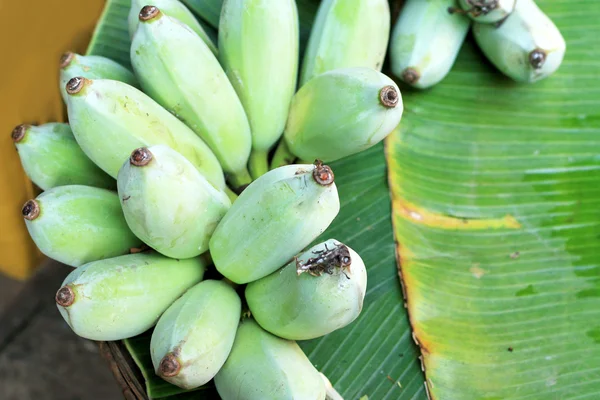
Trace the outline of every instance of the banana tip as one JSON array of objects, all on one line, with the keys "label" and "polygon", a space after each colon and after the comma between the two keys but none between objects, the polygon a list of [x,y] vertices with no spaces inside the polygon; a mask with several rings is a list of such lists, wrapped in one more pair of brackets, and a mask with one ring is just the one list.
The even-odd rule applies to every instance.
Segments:
[{"label": "banana tip", "polygon": [[393,85],[389,85],[382,88],[380,92],[380,98],[381,102],[385,107],[392,108],[396,107],[398,104],[400,96],[397,89]]},{"label": "banana tip", "polygon": [[140,11],[139,16],[139,20],[144,22],[147,21],[151,20],[155,18],[161,13],[158,7],[150,5],[148,5],[143,7]]},{"label": "banana tip", "polygon": [[71,52],[66,52],[61,56],[60,61],[60,68],[63,69],[68,67],[75,57],[75,53]]},{"label": "banana tip", "polygon": [[418,72],[413,68],[408,67],[404,70],[401,77],[403,81],[411,85],[417,83],[420,78],[420,76]]},{"label": "banana tip", "polygon": [[532,67],[536,69],[541,69],[543,66],[545,62],[547,57],[547,53],[543,50],[538,48],[529,53],[529,60]]},{"label": "banana tip", "polygon": [[141,167],[142,166],[146,166],[153,158],[153,156],[149,149],[144,147],[136,149],[131,153],[130,160],[130,164]]},{"label": "banana tip", "polygon": [[20,142],[25,136],[27,129],[30,126],[23,124],[21,124],[14,128],[11,134],[11,136],[12,140],[16,143]]},{"label": "banana tip", "polygon": [[39,205],[37,201],[33,199],[31,199],[26,202],[22,208],[22,214],[24,218],[30,221],[34,220],[38,217],[40,213],[40,209]]},{"label": "banana tip", "polygon": [[168,353],[168,354],[164,356],[160,362],[158,370],[158,374],[163,377],[173,377],[179,374],[181,369],[181,365],[176,356],[172,353]]},{"label": "banana tip", "polygon": [[70,286],[62,286],[57,292],[55,296],[55,300],[57,304],[63,307],[69,307],[74,303],[75,299],[75,294]]},{"label": "banana tip", "polygon": [[313,171],[313,178],[319,185],[324,186],[328,186],[334,183],[334,174],[330,167],[322,164],[321,160],[316,160],[314,164],[315,168]]},{"label": "banana tip", "polygon": [[86,79],[82,77],[74,77],[67,82],[66,87],[67,94],[74,95],[80,92],[86,84],[87,79]]}]

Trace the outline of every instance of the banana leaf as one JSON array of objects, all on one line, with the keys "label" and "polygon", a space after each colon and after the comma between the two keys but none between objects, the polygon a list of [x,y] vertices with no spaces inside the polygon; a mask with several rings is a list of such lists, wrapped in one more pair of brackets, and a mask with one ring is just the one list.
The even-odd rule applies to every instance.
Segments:
[{"label": "banana leaf", "polygon": [[[482,400],[517,399],[596,399],[600,390],[600,323],[595,322],[600,310],[600,252],[596,252],[600,238],[600,66],[597,44],[600,36],[600,4],[583,0],[564,2],[541,0],[537,3],[556,22],[567,40],[567,56],[560,71],[550,78],[531,85],[515,84],[490,66],[469,36],[449,77],[431,90],[418,92],[402,86],[406,112],[400,127],[381,145],[333,164],[342,204],[340,215],[322,238],[335,238],[358,250],[368,268],[369,280],[363,313],[352,325],[322,338],[299,343],[316,367],[325,373],[345,399],[407,399]],[[120,42],[127,37],[119,10],[126,0],[110,0],[89,51],[121,61],[128,50]],[[129,349],[147,378],[148,395],[152,398],[215,398],[210,385],[188,395],[154,377],[147,353],[149,335],[128,340]],[[400,271],[406,300],[401,293]]]}]

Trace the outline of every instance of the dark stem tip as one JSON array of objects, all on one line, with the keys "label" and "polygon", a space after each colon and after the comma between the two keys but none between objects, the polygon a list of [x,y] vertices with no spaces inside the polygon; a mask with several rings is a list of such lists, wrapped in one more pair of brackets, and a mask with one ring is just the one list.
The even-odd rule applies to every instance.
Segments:
[{"label": "dark stem tip", "polygon": [[538,48],[529,53],[529,59],[531,66],[535,68],[536,69],[541,69],[543,66],[545,62],[547,57],[547,53],[543,50]]},{"label": "dark stem tip", "polygon": [[420,76],[418,72],[413,68],[409,67],[404,70],[401,77],[403,81],[411,85],[417,83],[420,78]]},{"label": "dark stem tip", "polygon": [[145,5],[140,11],[139,16],[139,20],[144,22],[147,21],[151,20],[155,18],[161,13],[158,7],[150,5]]},{"label": "dark stem tip", "polygon": [[380,101],[385,107],[392,108],[396,107],[398,105],[400,96],[397,89],[394,86],[390,85],[381,89],[380,94]]},{"label": "dark stem tip", "polygon": [[141,166],[145,166],[152,160],[153,156],[149,149],[145,147],[140,148],[136,149],[131,153],[130,160],[130,164],[141,167]]},{"label": "dark stem tip", "polygon": [[163,377],[173,377],[178,375],[181,369],[181,365],[176,356],[172,353],[168,353],[168,354],[164,356],[160,362],[158,370],[159,375]]},{"label": "dark stem tip", "polygon": [[31,199],[26,202],[22,208],[22,214],[24,218],[30,221],[34,220],[38,217],[40,213],[40,209],[39,205],[37,201],[33,199]]},{"label": "dark stem tip", "polygon": [[66,90],[68,94],[73,95],[78,93],[82,90],[85,85],[85,83],[86,79],[82,77],[74,77],[67,82],[66,86]]},{"label": "dark stem tip", "polygon": [[55,296],[55,300],[58,305],[62,307],[69,307],[74,303],[75,299],[75,294],[70,286],[62,286],[57,292]]},{"label": "dark stem tip", "polygon": [[11,134],[11,136],[12,140],[16,143],[20,142],[25,136],[26,132],[30,125],[22,124],[14,128]]},{"label": "dark stem tip", "polygon": [[314,164],[315,168],[313,171],[313,178],[319,185],[324,186],[328,186],[334,183],[334,174],[330,167],[322,164],[321,160],[316,160]]},{"label": "dark stem tip", "polygon": [[66,52],[61,56],[60,61],[60,68],[63,69],[68,67],[75,57],[75,53],[71,52]]}]

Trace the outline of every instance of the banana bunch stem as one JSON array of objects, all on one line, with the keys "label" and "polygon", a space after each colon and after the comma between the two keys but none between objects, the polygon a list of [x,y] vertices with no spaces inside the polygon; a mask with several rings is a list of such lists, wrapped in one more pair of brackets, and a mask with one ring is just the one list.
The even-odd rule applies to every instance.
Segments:
[{"label": "banana bunch stem", "polygon": [[271,170],[285,165],[292,164],[296,160],[296,156],[291,153],[285,141],[286,140],[281,140],[275,152],[272,160],[270,166]]},{"label": "banana bunch stem", "polygon": [[263,175],[269,171],[268,156],[268,152],[264,151],[253,150],[250,156],[249,161],[249,165],[250,173],[253,179],[256,179]]}]

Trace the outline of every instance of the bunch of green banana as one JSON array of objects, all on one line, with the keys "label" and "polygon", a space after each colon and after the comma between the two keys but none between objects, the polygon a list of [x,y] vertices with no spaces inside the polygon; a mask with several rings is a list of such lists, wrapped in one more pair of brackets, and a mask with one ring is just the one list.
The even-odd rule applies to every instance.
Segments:
[{"label": "bunch of green banana", "polygon": [[251,319],[244,319],[239,325],[231,353],[223,366],[214,379],[217,390],[223,400],[275,400],[288,399],[325,400],[326,393],[325,384],[318,372],[295,342],[282,339],[267,332]]},{"label": "bunch of green banana", "polygon": [[292,153],[303,160],[320,159],[327,162],[333,161],[365,150],[380,142],[399,124],[404,109],[400,92],[396,84],[389,78],[376,70],[368,68],[349,68],[331,71],[317,76],[301,88],[294,97],[284,135],[287,145]]},{"label": "bunch of green banana", "polygon": [[206,280],[190,289],[167,309],[158,322],[151,338],[151,352],[153,364],[157,374],[167,381],[185,389],[193,389],[205,384],[214,377],[224,364],[232,348],[241,314],[241,300],[233,288],[223,281]]},{"label": "bunch of green banana", "polygon": [[126,254],[133,248],[139,248],[142,242],[132,233],[128,227],[116,193],[105,189],[78,185],[59,186],[44,192],[34,199],[27,201],[21,210],[30,235],[40,251],[49,257],[68,265],[77,267],[89,262]]},{"label": "bunch of green banana", "polygon": [[[214,28],[219,28],[219,20],[224,0],[182,0],[186,5],[204,20]],[[160,4],[156,6],[160,8]]]},{"label": "bunch of green banana", "polygon": [[444,79],[452,67],[468,32],[471,20],[462,14],[448,12],[456,4],[456,0],[407,0],[394,27],[390,45],[391,66],[393,74],[409,85],[421,89],[429,88]]},{"label": "bunch of green banana", "polygon": [[304,56],[300,84],[302,86],[314,77],[328,71],[341,68],[364,67],[381,70],[387,49],[390,30],[390,12],[388,0],[325,0],[321,2]]},{"label": "bunch of green banana", "polygon": [[251,282],[270,274],[284,265],[295,255],[304,248],[328,227],[339,211],[339,200],[333,172],[329,167],[318,162],[313,165],[292,165],[281,167],[271,171],[257,179],[244,190],[218,225],[209,242],[210,254],[217,270],[228,279],[239,284]]},{"label": "bunch of green banana", "polygon": [[232,204],[225,193],[214,188],[185,157],[165,145],[158,145],[145,148],[135,149],[118,173],[118,187],[119,197],[127,223],[133,232],[148,245],[164,255],[174,258],[187,258],[194,257],[208,250],[208,243],[214,229]]},{"label": "bunch of green banana", "polygon": [[[151,0],[152,5],[160,9],[164,14],[174,18],[184,24],[197,34],[204,42],[213,54],[217,55],[217,48],[206,32],[188,8],[178,0]],[[128,18],[128,26],[130,38],[133,39],[134,35],[137,30],[140,19],[140,11],[148,4],[148,0],[131,0],[131,6]]]},{"label": "bunch of green banana", "polygon": [[107,79],[120,81],[135,87],[139,87],[137,80],[132,72],[118,63],[106,57],[90,55],[84,56],[72,52],[68,52],[63,54],[60,60],[60,84],[59,84],[61,95],[66,104],[69,98],[67,91],[66,86],[70,79],[77,77],[83,77],[89,79]]},{"label": "bunch of green banana", "polygon": [[154,326],[164,311],[190,287],[202,280],[206,268],[205,263],[201,258],[182,260],[175,260],[153,253],[138,253],[92,262],[76,269],[69,274],[56,294],[56,302],[60,313],[75,333],[84,338],[106,341],[125,339],[139,334]]},{"label": "bunch of green banana", "polygon": [[517,0],[458,0],[463,12],[464,13],[476,22],[483,23],[497,23],[501,21],[513,12]]},{"label": "bunch of green banana", "polygon": [[309,249],[283,268],[257,281],[252,282],[246,287],[245,296],[252,315],[262,328],[282,338],[293,340],[308,340],[328,334],[349,324],[357,318],[361,311],[366,290],[367,276],[363,261],[356,252],[334,239],[330,239]]},{"label": "bunch of green banana", "polygon": [[477,43],[489,60],[503,73],[517,82],[534,82],[548,77],[558,69],[563,60],[566,49],[566,43],[557,27],[532,0],[519,0],[513,12],[499,26],[480,23],[476,23],[472,29]]},{"label": "bunch of green banana", "polygon": [[219,27],[219,54],[220,60],[244,107],[249,121],[252,134],[252,153],[250,157],[250,172],[255,179],[268,171],[268,152],[281,136],[284,129],[291,100],[296,88],[297,78],[299,37],[298,18],[295,0],[224,0]]},{"label": "bunch of green banana", "polygon": [[43,190],[47,190],[57,186],[72,185],[86,185],[109,189],[116,189],[116,181],[95,165],[83,152],[77,143],[68,124],[62,123],[48,123],[39,126],[19,125],[13,131],[11,136],[14,142],[24,169],[28,177],[39,187]]},{"label": "bunch of green banana", "polygon": [[176,20],[163,14],[156,6],[145,6],[139,13],[140,21],[131,46],[131,57],[133,68],[145,92],[183,121],[209,145],[232,182],[237,187],[250,183],[251,179],[247,170],[247,163],[251,148],[251,140],[250,127],[242,104],[218,61],[206,45],[199,37]]},{"label": "bunch of green banana", "polygon": [[68,116],[75,138],[87,156],[101,168],[114,178],[125,161],[136,148],[158,144],[168,145],[188,159],[206,178],[216,188],[221,189],[225,187],[223,172],[217,159],[208,146],[183,123],[145,94],[131,86],[121,82],[103,79],[93,80],[77,77],[70,80],[66,86],[68,94]]}]

